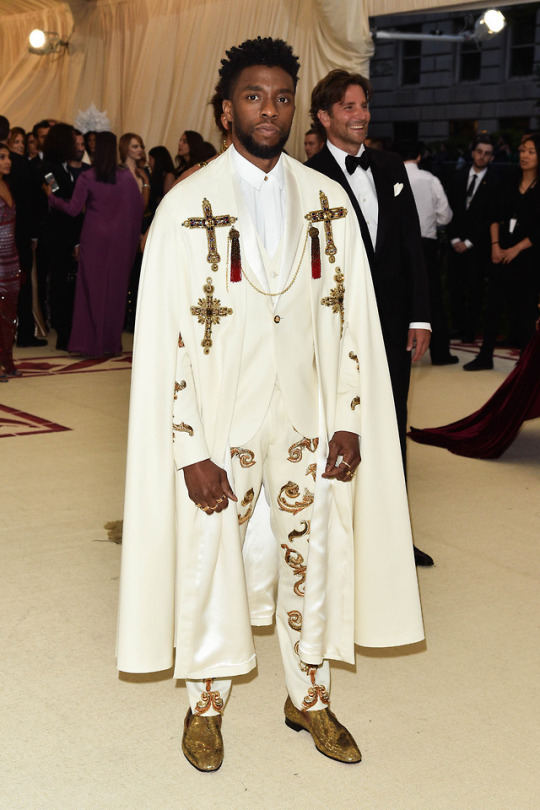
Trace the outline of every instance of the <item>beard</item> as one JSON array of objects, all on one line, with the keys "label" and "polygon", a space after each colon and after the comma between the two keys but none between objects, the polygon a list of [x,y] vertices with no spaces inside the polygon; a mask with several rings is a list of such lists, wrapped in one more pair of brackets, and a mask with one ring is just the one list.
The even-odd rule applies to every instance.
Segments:
[{"label": "beard", "polygon": [[290,128],[274,145],[263,144],[256,142],[254,138],[247,132],[233,125],[233,132],[244,147],[252,156],[261,159],[271,159],[280,155],[288,139],[290,132]]}]

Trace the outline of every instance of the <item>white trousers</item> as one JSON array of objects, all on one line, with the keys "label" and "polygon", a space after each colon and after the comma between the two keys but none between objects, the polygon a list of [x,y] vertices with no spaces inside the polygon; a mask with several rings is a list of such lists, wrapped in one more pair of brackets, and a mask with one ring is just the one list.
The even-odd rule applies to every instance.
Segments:
[{"label": "white trousers", "polygon": [[[311,666],[299,658],[298,645],[302,623],[302,605],[308,560],[310,522],[314,499],[315,461],[318,440],[301,436],[289,422],[281,394],[276,386],[267,414],[260,429],[243,447],[231,448],[234,483],[233,488],[238,498],[237,504],[230,502],[228,508],[237,509],[242,541],[252,620],[256,624],[269,624],[274,612],[288,693],[294,705],[300,710],[319,710],[329,705],[330,673],[328,661],[319,666]],[[222,713],[231,689],[231,678],[186,680],[191,709],[194,714],[214,715]],[[261,491],[263,485],[269,506],[273,538],[265,531],[246,532]],[[207,520],[220,520],[219,515],[209,515]]]}]

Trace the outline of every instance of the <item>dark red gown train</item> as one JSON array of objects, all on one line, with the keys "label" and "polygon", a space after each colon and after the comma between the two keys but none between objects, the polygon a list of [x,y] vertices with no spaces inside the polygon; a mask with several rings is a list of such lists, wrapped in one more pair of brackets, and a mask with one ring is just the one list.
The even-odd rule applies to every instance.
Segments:
[{"label": "dark red gown train", "polygon": [[523,353],[514,369],[488,401],[479,410],[467,417],[442,427],[421,430],[411,427],[409,435],[416,442],[433,445],[445,448],[456,454],[476,458],[498,458],[510,446],[524,421],[540,417],[540,333],[538,329]]}]

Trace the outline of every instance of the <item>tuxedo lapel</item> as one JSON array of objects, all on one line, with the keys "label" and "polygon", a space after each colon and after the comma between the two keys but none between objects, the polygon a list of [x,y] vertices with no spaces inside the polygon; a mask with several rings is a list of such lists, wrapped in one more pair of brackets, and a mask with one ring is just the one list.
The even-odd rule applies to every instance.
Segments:
[{"label": "tuxedo lapel", "polygon": [[394,185],[388,177],[384,165],[379,163],[375,151],[370,149],[371,161],[371,168],[376,190],[378,202],[378,219],[375,249],[375,255],[384,240],[387,229],[390,223],[388,214],[393,211],[392,201],[394,194]]},{"label": "tuxedo lapel", "polygon": [[344,189],[347,193],[357,217],[370,266],[373,271],[374,265],[374,252],[372,243],[367,224],[364,218],[359,204],[346,176],[330,152],[326,145],[313,159],[313,167],[330,178],[338,182]]}]

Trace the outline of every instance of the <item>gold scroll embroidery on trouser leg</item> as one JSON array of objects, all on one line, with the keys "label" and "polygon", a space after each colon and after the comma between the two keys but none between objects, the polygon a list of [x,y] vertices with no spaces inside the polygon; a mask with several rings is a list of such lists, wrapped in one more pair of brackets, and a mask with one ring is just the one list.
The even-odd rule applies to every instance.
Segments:
[{"label": "gold scroll embroidery on trouser leg", "polygon": [[218,690],[212,690],[213,679],[206,679],[206,690],[201,693],[201,699],[196,705],[194,713],[201,715],[206,713],[211,708],[220,713],[223,711],[224,703]]},{"label": "gold scroll embroidery on trouser leg", "polygon": [[302,703],[302,707],[305,711],[316,705],[317,701],[320,700],[323,704],[328,705],[330,701],[329,695],[324,685],[318,685],[316,682],[316,674],[319,667],[317,667],[301,664],[302,670],[308,674],[311,681],[311,685],[305,698]]}]

